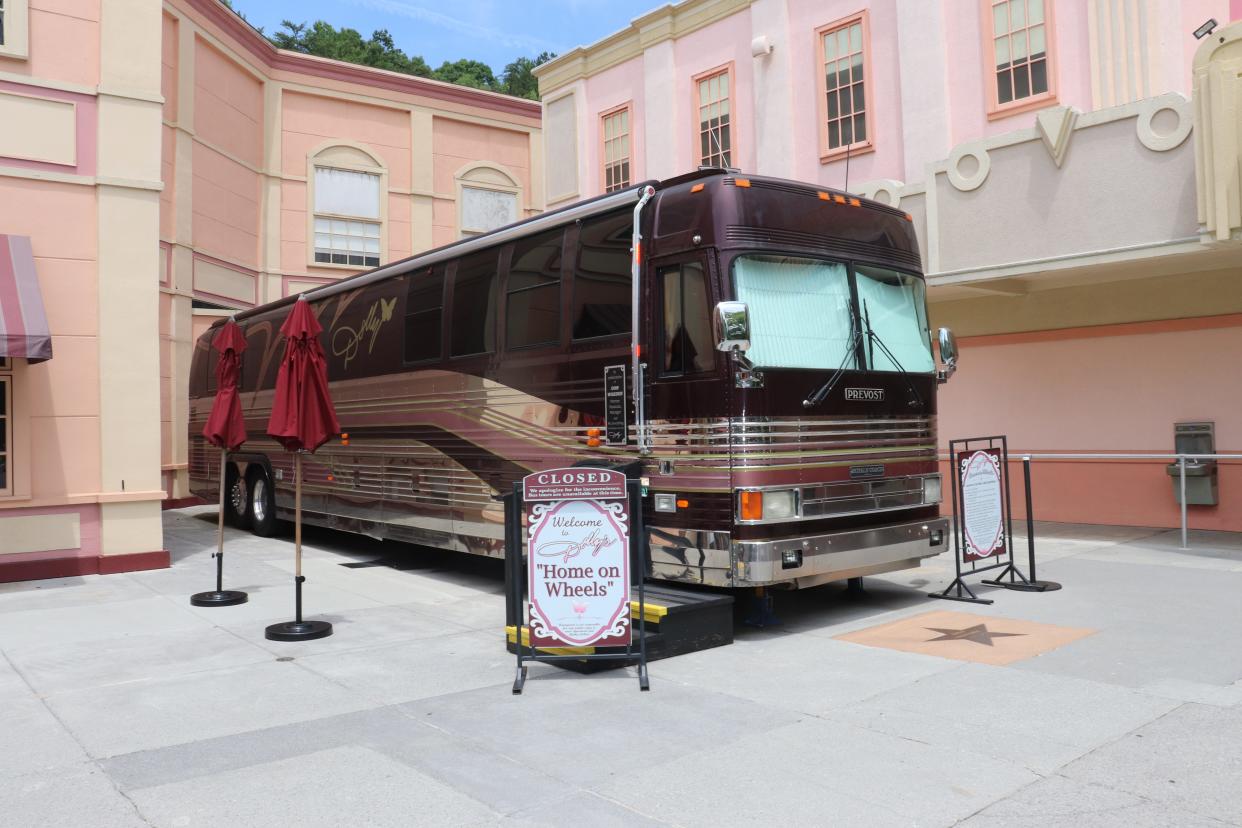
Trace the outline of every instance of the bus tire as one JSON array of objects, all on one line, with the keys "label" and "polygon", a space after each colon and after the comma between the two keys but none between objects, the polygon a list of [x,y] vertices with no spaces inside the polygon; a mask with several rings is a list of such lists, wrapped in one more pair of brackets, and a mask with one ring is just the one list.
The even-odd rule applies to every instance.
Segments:
[{"label": "bus tire", "polygon": [[244,530],[250,528],[251,523],[250,502],[248,487],[246,479],[238,473],[235,467],[230,463],[227,468],[225,479],[225,493],[224,502],[225,520],[227,524],[235,528]]},{"label": "bus tire", "polygon": [[262,537],[271,537],[280,530],[280,522],[277,518],[274,491],[266,472],[260,468],[255,468],[248,475],[251,521],[251,528],[254,533]]}]

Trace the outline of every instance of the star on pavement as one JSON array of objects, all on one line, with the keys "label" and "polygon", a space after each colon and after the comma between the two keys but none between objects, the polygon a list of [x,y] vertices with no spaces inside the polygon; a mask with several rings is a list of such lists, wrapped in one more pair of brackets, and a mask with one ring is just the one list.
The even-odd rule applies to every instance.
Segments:
[{"label": "star on pavement", "polygon": [[992,647],[992,638],[1024,636],[1024,634],[1014,633],[994,632],[989,630],[983,623],[962,629],[925,628],[930,631],[941,633],[939,637],[927,640],[930,642],[956,640],[966,640]]}]

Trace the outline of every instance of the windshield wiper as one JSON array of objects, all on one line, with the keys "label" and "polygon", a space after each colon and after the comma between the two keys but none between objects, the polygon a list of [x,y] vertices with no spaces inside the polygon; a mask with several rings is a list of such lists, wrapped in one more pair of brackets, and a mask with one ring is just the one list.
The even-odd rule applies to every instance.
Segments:
[{"label": "windshield wiper", "polygon": [[862,299],[863,319],[868,340],[868,366],[874,370],[874,345],[878,345],[883,353],[893,364],[903,376],[911,393],[912,397],[909,403],[909,407],[922,407],[923,401],[911,377],[880,337],[872,328],[869,319],[869,313],[866,300]]},{"label": "windshield wiper", "polygon": [[841,364],[832,375],[803,401],[804,408],[811,408],[823,401],[841,379],[851,358],[857,359],[857,347],[862,334],[858,328],[852,300],[850,300],[851,335],[846,354]]}]

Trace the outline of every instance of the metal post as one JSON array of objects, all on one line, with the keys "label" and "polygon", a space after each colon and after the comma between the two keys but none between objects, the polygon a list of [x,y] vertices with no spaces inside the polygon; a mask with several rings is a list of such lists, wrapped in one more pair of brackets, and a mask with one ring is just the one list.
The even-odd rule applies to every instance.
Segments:
[{"label": "metal post", "polygon": [[1181,534],[1181,549],[1185,550],[1188,549],[1188,527],[1187,512],[1186,489],[1186,458],[1184,454],[1178,454],[1179,472],[1180,498]]},{"label": "metal post", "polygon": [[217,535],[218,546],[216,556],[217,579],[216,593],[223,593],[222,578],[222,567],[225,497],[225,482],[227,466],[227,448],[221,447],[219,486],[220,490]]},{"label": "metal post", "polygon": [[1031,474],[1030,464],[1031,460],[1030,456],[1026,454],[1023,458],[1026,515],[1027,519],[1029,565],[1030,579],[1033,583],[1037,581],[1035,555],[1034,532]]}]

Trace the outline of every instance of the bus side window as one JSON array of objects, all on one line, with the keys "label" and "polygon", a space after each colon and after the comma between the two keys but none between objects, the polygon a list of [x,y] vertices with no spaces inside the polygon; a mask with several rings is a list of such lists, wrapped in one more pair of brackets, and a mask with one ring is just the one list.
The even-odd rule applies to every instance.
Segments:
[{"label": "bus side window", "polygon": [[404,360],[406,363],[438,359],[441,354],[444,283],[443,266],[410,274],[404,325]]},{"label": "bus side window", "polygon": [[689,262],[681,265],[660,269],[660,275],[664,325],[663,354],[663,374],[686,374],[710,371],[714,366],[714,352],[710,328],[708,291],[703,266],[697,262]]},{"label": "bus side window", "polygon": [[506,350],[559,342],[560,300],[560,287],[564,230],[560,229],[520,241],[515,244],[508,276],[506,315]]},{"label": "bus side window", "polygon": [[573,339],[581,339],[629,333],[631,317],[631,270],[632,212],[627,210],[584,222],[580,228],[573,291]]},{"label": "bus side window", "polygon": [[458,261],[454,277],[450,335],[450,356],[455,357],[489,353],[495,350],[496,313],[499,249],[494,248],[466,256]]}]

